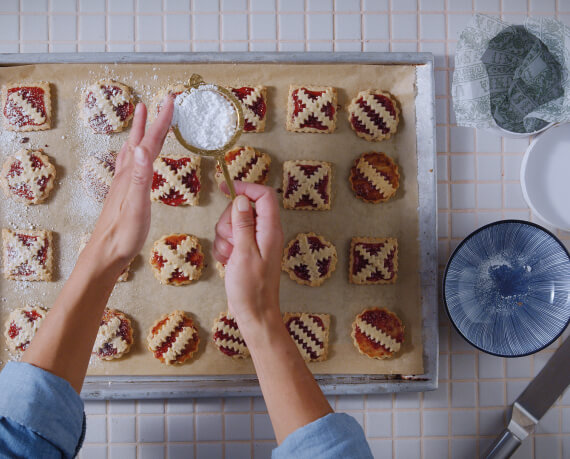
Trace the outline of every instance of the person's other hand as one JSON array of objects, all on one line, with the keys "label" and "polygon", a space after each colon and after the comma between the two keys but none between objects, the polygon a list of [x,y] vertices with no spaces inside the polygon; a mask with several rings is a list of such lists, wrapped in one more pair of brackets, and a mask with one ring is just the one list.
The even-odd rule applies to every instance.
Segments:
[{"label": "person's other hand", "polygon": [[98,257],[105,257],[110,267],[115,267],[119,274],[141,249],[148,234],[151,214],[150,192],[153,174],[153,162],[160,152],[169,129],[173,113],[173,97],[168,97],[163,103],[158,117],[145,133],[147,114],[146,106],[141,102],[136,106],[132,127],[127,140],[123,145],[117,158],[114,178],[91,238],[87,246],[93,248],[92,253]]},{"label": "person's other hand", "polygon": [[[236,319],[242,333],[247,333],[246,327],[266,321],[268,315],[279,313],[279,287],[283,240],[283,234],[279,214],[277,199],[273,189],[265,186],[235,181],[236,199],[225,209],[216,225],[216,234],[213,248],[214,256],[219,262],[226,264],[225,281],[229,309]],[[250,199],[255,205],[255,212],[250,203]]]}]

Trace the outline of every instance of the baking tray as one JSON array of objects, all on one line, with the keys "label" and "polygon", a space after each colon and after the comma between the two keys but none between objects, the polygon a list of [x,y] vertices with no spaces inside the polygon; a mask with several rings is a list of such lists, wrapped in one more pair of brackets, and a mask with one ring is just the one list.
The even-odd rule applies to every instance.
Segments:
[{"label": "baking tray", "polygon": [[[215,63],[344,64],[375,65],[405,64],[416,66],[416,142],[418,163],[420,266],[420,276],[423,326],[422,331],[423,345],[424,375],[315,375],[325,394],[365,394],[432,390],[437,388],[438,372],[437,287],[437,230],[434,86],[433,57],[431,53],[220,53],[213,54],[195,53],[90,53],[54,54],[0,54],[0,66],[46,63],[154,63],[158,64],[175,63],[194,64]],[[114,399],[169,398],[261,395],[260,389],[255,375],[233,375],[229,376],[87,376],[81,395],[85,399]]]}]

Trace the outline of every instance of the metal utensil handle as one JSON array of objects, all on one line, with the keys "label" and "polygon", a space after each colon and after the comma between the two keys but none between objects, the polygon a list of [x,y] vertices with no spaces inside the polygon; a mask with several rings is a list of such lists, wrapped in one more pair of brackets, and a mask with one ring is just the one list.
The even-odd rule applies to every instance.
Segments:
[{"label": "metal utensil handle", "polygon": [[520,439],[513,434],[509,429],[505,429],[488,449],[481,457],[485,459],[505,459],[510,457],[522,443]]},{"label": "metal utensil handle", "polygon": [[217,159],[218,163],[218,164],[222,170],[225,180],[229,190],[232,201],[236,198],[236,194],[232,178],[230,177],[226,162],[223,155]]}]

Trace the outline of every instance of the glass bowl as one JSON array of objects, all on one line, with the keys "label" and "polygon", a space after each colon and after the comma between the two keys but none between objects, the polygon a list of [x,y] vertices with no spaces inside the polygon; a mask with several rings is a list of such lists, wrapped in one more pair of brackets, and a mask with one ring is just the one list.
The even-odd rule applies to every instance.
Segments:
[{"label": "glass bowl", "polygon": [[503,357],[517,357],[534,353],[546,347],[560,336],[570,321],[570,254],[563,244],[552,233],[533,223],[516,220],[503,220],[481,227],[462,241],[452,254],[445,270],[443,284],[443,299],[450,320],[461,336],[474,346],[487,353]]}]

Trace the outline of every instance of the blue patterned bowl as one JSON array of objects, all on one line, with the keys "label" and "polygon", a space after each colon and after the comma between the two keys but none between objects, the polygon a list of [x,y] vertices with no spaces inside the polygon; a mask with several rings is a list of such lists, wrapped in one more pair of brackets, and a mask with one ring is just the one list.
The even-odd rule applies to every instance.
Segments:
[{"label": "blue patterned bowl", "polygon": [[569,323],[570,317],[570,254],[561,242],[547,230],[530,222],[514,220],[505,220],[486,225],[472,233],[456,248],[446,267],[443,284],[443,296],[447,312],[457,331],[472,345],[487,353],[504,357],[516,357],[531,354],[546,347],[559,337]]}]

